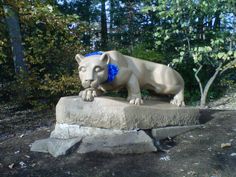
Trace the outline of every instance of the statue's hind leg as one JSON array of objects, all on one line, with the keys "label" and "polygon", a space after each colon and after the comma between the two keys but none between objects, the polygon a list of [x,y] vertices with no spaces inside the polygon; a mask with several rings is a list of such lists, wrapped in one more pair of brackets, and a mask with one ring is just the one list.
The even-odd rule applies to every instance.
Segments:
[{"label": "statue's hind leg", "polygon": [[179,106],[179,107],[184,106],[185,106],[184,99],[184,89],[181,89],[174,97],[170,102],[172,104]]},{"label": "statue's hind leg", "polygon": [[185,106],[184,99],[184,87],[181,85],[174,85],[176,86],[170,85],[165,85],[165,86],[158,84],[153,83],[152,86],[153,86],[152,90],[156,92],[158,94],[174,95],[173,99],[170,102],[170,103],[176,105],[180,107],[181,106]]}]

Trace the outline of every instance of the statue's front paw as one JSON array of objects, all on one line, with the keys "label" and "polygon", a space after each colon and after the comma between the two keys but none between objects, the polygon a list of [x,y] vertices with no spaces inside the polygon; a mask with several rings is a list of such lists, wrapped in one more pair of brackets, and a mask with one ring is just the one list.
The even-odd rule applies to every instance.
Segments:
[{"label": "statue's front paw", "polygon": [[92,101],[95,99],[93,98],[97,96],[97,95],[96,91],[91,89],[87,89],[82,91],[79,93],[79,96],[85,101]]},{"label": "statue's front paw", "polygon": [[140,98],[134,98],[130,99],[129,103],[132,104],[139,105],[143,104],[143,100]]}]

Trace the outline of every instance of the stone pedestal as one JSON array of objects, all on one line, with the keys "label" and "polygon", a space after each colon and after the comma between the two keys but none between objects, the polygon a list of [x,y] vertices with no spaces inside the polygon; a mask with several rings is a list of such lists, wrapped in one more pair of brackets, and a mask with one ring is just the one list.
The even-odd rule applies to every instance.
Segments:
[{"label": "stone pedestal", "polygon": [[[85,102],[79,97],[72,96],[61,98],[56,107],[56,125],[54,131],[51,133],[50,138],[43,140],[39,140],[33,143],[31,149],[33,151],[50,153],[55,157],[66,154],[66,153],[71,147],[76,146],[78,153],[97,152],[117,153],[121,154],[132,153],[155,152],[157,149],[154,144],[154,139],[161,139],[170,136],[174,136],[198,127],[200,114],[198,109],[191,107],[177,107],[168,103],[160,101],[144,101],[144,105],[138,106],[129,104],[125,99],[109,97],[96,97],[93,102]],[[152,137],[145,133],[146,130],[151,130]]]},{"label": "stone pedestal", "polygon": [[79,97],[62,97],[56,107],[56,115],[57,123],[62,124],[74,124],[89,127],[94,127],[110,129],[120,129],[124,130],[139,129],[149,129],[168,126],[185,125],[193,125],[199,123],[199,110],[195,108],[189,107],[178,107],[165,102],[157,101],[144,101],[144,105],[139,106],[130,104],[124,99],[119,98],[101,97],[96,97],[93,102],[85,102]]}]

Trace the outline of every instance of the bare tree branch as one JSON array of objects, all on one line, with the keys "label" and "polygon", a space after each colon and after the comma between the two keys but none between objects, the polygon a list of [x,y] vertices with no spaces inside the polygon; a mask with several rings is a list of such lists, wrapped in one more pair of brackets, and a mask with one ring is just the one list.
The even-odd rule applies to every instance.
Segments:
[{"label": "bare tree branch", "polygon": [[221,62],[220,64],[215,71],[214,75],[209,79],[204,89],[203,94],[201,97],[201,101],[200,106],[203,107],[205,106],[206,102],[206,98],[211,85],[212,85],[213,82],[220,71],[223,64]]},{"label": "bare tree branch", "polygon": [[201,97],[203,94],[203,88],[200,80],[198,76],[198,74],[202,68],[203,67],[200,63],[199,66],[199,67],[195,73],[195,77],[198,83],[200,89]]},{"label": "bare tree branch", "polygon": [[222,75],[225,71],[229,69],[234,65],[236,65],[236,59],[234,59],[234,60],[230,62],[224,67],[223,66],[223,70],[220,71],[220,75]]}]

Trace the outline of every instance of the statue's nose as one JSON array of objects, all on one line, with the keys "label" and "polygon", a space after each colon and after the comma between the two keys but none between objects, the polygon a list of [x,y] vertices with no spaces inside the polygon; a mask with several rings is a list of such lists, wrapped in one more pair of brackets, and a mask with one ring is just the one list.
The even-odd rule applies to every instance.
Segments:
[{"label": "statue's nose", "polygon": [[94,80],[93,77],[93,73],[87,73],[85,77],[85,81],[90,82],[92,82]]}]

